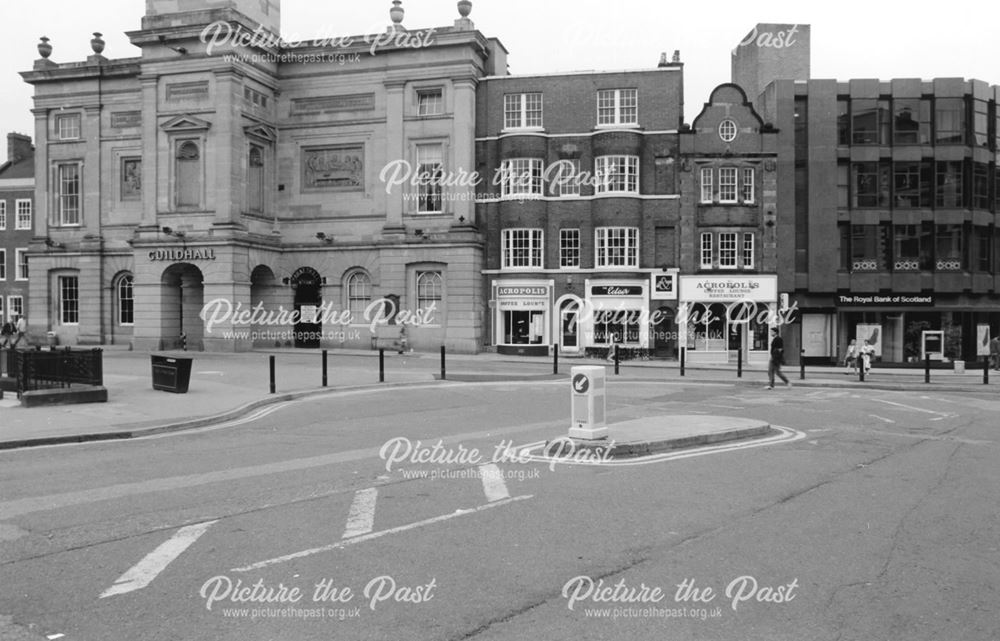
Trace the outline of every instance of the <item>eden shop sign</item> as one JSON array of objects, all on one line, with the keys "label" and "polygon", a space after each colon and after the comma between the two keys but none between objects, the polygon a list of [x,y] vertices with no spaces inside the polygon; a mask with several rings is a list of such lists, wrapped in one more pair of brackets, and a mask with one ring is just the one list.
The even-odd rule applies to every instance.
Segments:
[{"label": "eden shop sign", "polygon": [[880,306],[899,307],[912,306],[929,307],[935,305],[934,296],[929,294],[838,294],[837,299],[838,306],[853,307],[876,307]]}]

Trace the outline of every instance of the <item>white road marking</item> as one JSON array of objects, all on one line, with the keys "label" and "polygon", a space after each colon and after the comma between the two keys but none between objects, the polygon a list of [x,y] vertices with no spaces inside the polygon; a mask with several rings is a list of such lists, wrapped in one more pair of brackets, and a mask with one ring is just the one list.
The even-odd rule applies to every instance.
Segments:
[{"label": "white road marking", "polygon": [[350,509],[346,526],[342,538],[346,539],[366,534],[373,530],[375,512],[378,490],[374,487],[357,491]]},{"label": "white road marking", "polygon": [[503,473],[496,464],[487,464],[479,467],[479,473],[483,484],[483,488],[489,502],[493,502],[509,498],[509,493],[503,477]]},{"label": "white road marking", "polygon": [[892,424],[896,423],[893,420],[876,415],[872,414],[868,415],[870,416],[886,423]]},{"label": "white road marking", "polygon": [[219,520],[211,521],[181,528],[169,539],[158,547],[120,577],[115,584],[102,593],[100,598],[104,598],[127,593],[144,588],[150,583],[173,561],[177,558],[212,526]]},{"label": "white road marking", "polygon": [[58,639],[64,638],[66,635],[62,633],[57,633],[59,634],[53,634],[47,635],[47,639],[51,641],[54,641]]},{"label": "white road marking", "polygon": [[913,406],[882,399],[871,399],[873,401],[917,412],[935,415],[944,418],[952,417],[957,415],[944,413]]},{"label": "white road marking", "polygon": [[344,540],[325,546],[310,549],[260,562],[244,567],[231,569],[234,572],[248,572],[321,553],[344,548],[348,546],[363,542],[445,521],[461,516],[482,512],[486,510],[520,501],[531,499],[534,495],[522,495],[464,510],[460,509],[452,513],[397,527],[367,534]]}]

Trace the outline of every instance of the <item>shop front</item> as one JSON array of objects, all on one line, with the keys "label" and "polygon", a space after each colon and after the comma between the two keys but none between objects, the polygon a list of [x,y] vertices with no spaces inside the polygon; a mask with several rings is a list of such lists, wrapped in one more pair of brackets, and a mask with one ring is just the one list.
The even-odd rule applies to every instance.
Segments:
[{"label": "shop front", "polygon": [[548,354],[552,339],[550,335],[553,285],[552,281],[526,280],[499,280],[493,282],[492,300],[494,301],[493,343],[501,354],[529,355],[542,356]]},{"label": "shop front", "polygon": [[773,275],[754,276],[680,276],[678,322],[680,344],[686,348],[686,358],[688,363],[728,363],[737,361],[741,352],[745,363],[766,365],[769,352],[769,329],[784,324],[787,315],[778,313],[777,277]]},{"label": "shop front", "polygon": [[593,279],[585,282],[586,299],[584,303],[585,311],[581,316],[581,324],[585,347],[605,348],[615,345],[627,348],[646,348],[649,344],[649,306],[648,281],[624,280],[607,280]]}]

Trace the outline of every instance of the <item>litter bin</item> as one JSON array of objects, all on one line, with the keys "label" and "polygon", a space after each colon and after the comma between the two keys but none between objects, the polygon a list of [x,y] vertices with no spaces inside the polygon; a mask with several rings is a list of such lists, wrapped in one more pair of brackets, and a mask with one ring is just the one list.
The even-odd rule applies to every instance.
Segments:
[{"label": "litter bin", "polygon": [[47,340],[49,348],[56,348],[59,344],[59,339],[57,333],[54,331],[48,331],[47,334]]},{"label": "litter bin", "polygon": [[151,355],[152,381],[153,389],[177,393],[187,393],[189,385],[193,357],[172,357],[157,355]]}]

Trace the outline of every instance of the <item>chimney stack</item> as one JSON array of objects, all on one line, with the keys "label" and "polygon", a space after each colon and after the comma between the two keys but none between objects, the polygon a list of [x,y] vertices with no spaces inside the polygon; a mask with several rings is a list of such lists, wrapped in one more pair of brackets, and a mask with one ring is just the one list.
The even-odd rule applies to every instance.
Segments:
[{"label": "chimney stack", "polygon": [[8,133],[7,140],[7,158],[12,164],[26,159],[30,157],[34,149],[31,137],[20,133]]}]

